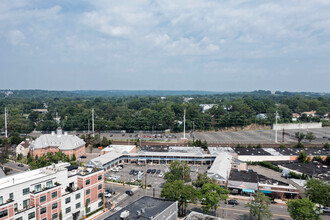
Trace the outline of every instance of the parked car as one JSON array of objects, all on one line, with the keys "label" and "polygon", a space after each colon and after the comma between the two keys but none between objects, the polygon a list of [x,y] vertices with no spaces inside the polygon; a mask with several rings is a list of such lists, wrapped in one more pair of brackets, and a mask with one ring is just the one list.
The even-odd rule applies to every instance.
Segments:
[{"label": "parked car", "polygon": [[159,177],[163,177],[163,173],[159,173],[158,177],[159,175]]},{"label": "parked car", "polygon": [[109,198],[113,195],[110,193],[106,193],[103,195],[107,198]]},{"label": "parked car", "polygon": [[129,175],[133,175],[135,170],[133,168],[131,171],[130,169]]},{"label": "parked car", "polygon": [[142,175],[144,174],[144,171],[139,171],[139,174]]},{"label": "parked car", "polygon": [[234,205],[238,205],[240,204],[236,201],[238,200],[228,200],[226,204]]},{"label": "parked car", "polygon": [[156,172],[156,174],[160,174],[161,170],[158,169]]},{"label": "parked car", "polygon": [[156,169],[152,169],[151,172],[153,174],[157,173],[156,172]]},{"label": "parked car", "polygon": [[147,172],[148,174],[151,173],[151,169],[148,169]]},{"label": "parked car", "polygon": [[114,175],[113,180],[117,180],[115,181],[119,180],[120,177],[119,176],[115,176]]},{"label": "parked car", "polygon": [[79,157],[83,159],[86,158],[88,158],[84,155]]},{"label": "parked car", "polygon": [[138,172],[138,170],[134,170],[133,176],[134,174],[135,176],[138,175],[139,170]]},{"label": "parked car", "polygon": [[20,167],[24,167],[25,166],[21,163],[17,165]]},{"label": "parked car", "polygon": [[105,193],[109,193],[113,195],[117,194],[116,193],[114,190],[110,189],[111,190],[105,190]]},{"label": "parked car", "polygon": [[330,207],[325,207],[323,208],[319,209],[324,213],[330,213]]},{"label": "parked car", "polygon": [[133,196],[134,195],[133,191],[129,190],[128,189],[125,193],[130,196]]}]

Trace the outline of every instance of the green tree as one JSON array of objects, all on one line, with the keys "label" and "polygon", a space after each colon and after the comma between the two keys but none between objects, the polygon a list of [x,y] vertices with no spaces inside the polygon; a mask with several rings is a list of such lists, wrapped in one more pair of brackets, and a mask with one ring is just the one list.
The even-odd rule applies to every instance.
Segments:
[{"label": "green tree", "polygon": [[316,214],[314,210],[315,205],[313,202],[306,198],[302,198],[304,199],[297,199],[291,200],[287,202],[288,210],[290,217],[295,220],[305,220],[316,219]]},{"label": "green tree", "polygon": [[324,148],[329,149],[330,148],[330,144],[329,143],[325,143],[324,146]]},{"label": "green tree", "polygon": [[109,143],[108,139],[104,136],[102,139],[101,143],[101,147],[102,145],[104,147],[109,145]]},{"label": "green tree", "polygon": [[1,149],[0,152],[0,164],[4,164],[8,160],[10,155],[13,154],[13,150],[10,145],[6,143]]},{"label": "green tree", "polygon": [[195,203],[197,199],[198,194],[196,189],[191,185],[184,185],[183,181],[181,180],[176,180],[172,182],[166,182],[161,192],[160,196],[169,199],[173,200],[178,201],[178,205],[179,213],[181,216],[185,214],[188,201],[191,202]]},{"label": "green tree", "polygon": [[296,139],[297,137],[298,143],[299,145],[304,138],[305,138],[305,134],[301,132],[296,132],[295,135]]},{"label": "green tree", "polygon": [[89,210],[88,208],[89,202],[89,201],[90,200],[86,199],[85,204],[85,214],[86,216]]},{"label": "green tree", "polygon": [[219,186],[218,184],[207,183],[205,184],[204,184],[200,190],[200,194],[199,198],[201,202],[202,206],[202,209],[204,213],[208,213],[210,209],[214,209],[216,212],[216,210],[219,205],[220,200],[226,200],[228,197],[229,191]]},{"label": "green tree", "polygon": [[305,151],[301,151],[298,156],[298,160],[303,163],[308,163],[309,161],[309,159]]},{"label": "green tree", "polygon": [[310,142],[316,138],[313,132],[307,132],[306,137],[305,135],[305,139],[309,140],[309,142]]},{"label": "green tree", "polygon": [[171,161],[169,168],[169,172],[166,172],[164,177],[166,181],[171,182],[175,181],[176,180],[185,180],[183,181],[188,182],[191,180],[190,175],[190,168],[185,161],[173,161],[172,163]]},{"label": "green tree", "polygon": [[27,162],[28,164],[32,162],[33,160],[32,156],[31,156],[30,152],[28,152],[27,157]]},{"label": "green tree", "polygon": [[248,203],[247,206],[248,207],[250,208],[250,214],[253,216],[257,217],[258,220],[262,220],[264,218],[271,218],[272,214],[269,208],[270,203],[270,199],[260,191],[258,191],[254,196],[254,200]]},{"label": "green tree", "polygon": [[197,188],[201,188],[204,184],[208,183],[215,184],[216,182],[216,180],[208,177],[207,174],[208,173],[198,173],[196,181],[192,181],[194,182],[191,184]]},{"label": "green tree", "polygon": [[71,160],[72,161],[76,161],[76,157],[75,154],[73,154]]},{"label": "green tree", "polygon": [[325,206],[330,206],[330,184],[325,181],[313,178],[309,180],[308,180],[306,184],[305,185],[305,193],[306,195],[312,202],[324,205]]}]

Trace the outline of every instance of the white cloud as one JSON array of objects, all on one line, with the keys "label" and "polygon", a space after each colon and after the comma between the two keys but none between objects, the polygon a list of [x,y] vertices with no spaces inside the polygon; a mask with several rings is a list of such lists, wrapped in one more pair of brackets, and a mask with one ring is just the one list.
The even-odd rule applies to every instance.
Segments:
[{"label": "white cloud", "polygon": [[8,40],[11,44],[15,46],[20,45],[24,45],[25,36],[21,31],[17,30],[12,30],[8,33],[7,38],[8,36]]}]

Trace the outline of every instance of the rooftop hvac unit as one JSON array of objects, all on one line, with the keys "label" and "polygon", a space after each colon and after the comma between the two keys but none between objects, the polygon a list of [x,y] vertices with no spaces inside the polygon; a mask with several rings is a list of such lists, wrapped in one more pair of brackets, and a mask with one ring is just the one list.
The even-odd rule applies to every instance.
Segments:
[{"label": "rooftop hvac unit", "polygon": [[120,218],[123,220],[129,220],[129,213],[130,215],[129,211],[126,210],[124,211],[120,214]]}]

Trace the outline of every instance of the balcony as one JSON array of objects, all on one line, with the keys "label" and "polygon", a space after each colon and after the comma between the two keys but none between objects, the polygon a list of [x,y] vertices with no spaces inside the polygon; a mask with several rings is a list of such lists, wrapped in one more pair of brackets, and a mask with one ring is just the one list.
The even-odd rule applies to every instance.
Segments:
[{"label": "balcony", "polygon": [[17,214],[19,214],[28,210],[35,208],[35,206],[30,206],[32,205],[29,206],[24,208],[20,210],[16,210],[15,212],[15,216]]},{"label": "balcony", "polygon": [[1,204],[0,207],[3,206],[7,205],[8,204],[13,202],[15,200],[11,199],[7,199],[5,203]]},{"label": "balcony", "polygon": [[50,187],[45,187],[41,189],[43,190],[37,191],[34,190],[30,193],[35,194],[36,194],[47,191],[51,189],[53,189],[62,185],[57,182],[55,182],[54,186]]}]

